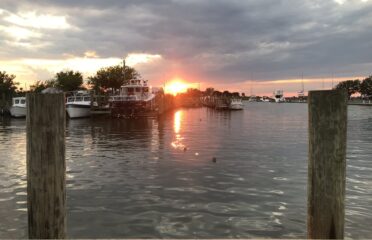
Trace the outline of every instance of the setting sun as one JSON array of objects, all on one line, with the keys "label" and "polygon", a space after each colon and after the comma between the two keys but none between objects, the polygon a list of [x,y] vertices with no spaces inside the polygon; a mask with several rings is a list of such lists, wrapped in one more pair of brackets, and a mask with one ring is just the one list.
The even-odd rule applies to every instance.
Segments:
[{"label": "setting sun", "polygon": [[172,95],[177,95],[178,93],[182,93],[186,92],[189,87],[189,85],[179,80],[174,80],[176,81],[172,81],[172,82],[165,85],[165,93],[174,94]]}]

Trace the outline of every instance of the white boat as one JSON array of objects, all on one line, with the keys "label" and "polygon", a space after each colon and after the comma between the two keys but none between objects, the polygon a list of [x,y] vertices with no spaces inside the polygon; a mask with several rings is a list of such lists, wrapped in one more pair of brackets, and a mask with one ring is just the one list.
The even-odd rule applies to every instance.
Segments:
[{"label": "white boat", "polygon": [[90,117],[91,115],[91,96],[85,91],[78,91],[71,96],[67,97],[66,104],[66,110],[68,114],[69,118],[79,118]]},{"label": "white boat", "polygon": [[283,90],[278,90],[274,91],[274,98],[276,103],[280,103],[285,102],[285,100]]},{"label": "white boat", "polygon": [[258,102],[257,96],[253,95],[252,94],[249,98],[248,102]]},{"label": "white boat", "polygon": [[26,97],[14,97],[16,98],[12,98],[12,105],[10,109],[10,113],[12,117],[18,117],[18,118],[22,117],[26,117],[26,111],[27,113],[26,104]]},{"label": "white boat", "polygon": [[112,116],[119,117],[132,117],[151,116],[157,114],[158,108],[155,101],[156,93],[152,91],[152,87],[148,86],[147,80],[131,79],[122,86],[118,95],[111,96],[109,102]]},{"label": "white boat", "polygon": [[243,106],[242,99],[238,98],[232,98],[230,103],[229,105],[229,109],[232,110],[242,110],[243,108]]}]

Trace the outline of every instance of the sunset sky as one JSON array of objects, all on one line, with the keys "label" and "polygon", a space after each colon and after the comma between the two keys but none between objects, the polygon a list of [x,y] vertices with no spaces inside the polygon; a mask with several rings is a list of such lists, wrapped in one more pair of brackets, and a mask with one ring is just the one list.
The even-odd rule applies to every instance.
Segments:
[{"label": "sunset sky", "polygon": [[85,77],[92,75],[100,68],[121,63],[121,59],[126,58],[127,64],[134,67],[154,86],[159,86],[176,78],[191,83],[200,83],[201,88],[212,86],[219,89],[258,94],[269,94],[276,89],[282,89],[290,95],[301,89],[302,74],[306,90],[327,88],[341,80],[365,77],[372,74],[372,1],[364,0],[148,0],[88,0],[26,1],[0,0],[0,70],[17,75],[16,80],[26,87],[38,80],[50,79],[58,71],[70,69],[83,72]]}]

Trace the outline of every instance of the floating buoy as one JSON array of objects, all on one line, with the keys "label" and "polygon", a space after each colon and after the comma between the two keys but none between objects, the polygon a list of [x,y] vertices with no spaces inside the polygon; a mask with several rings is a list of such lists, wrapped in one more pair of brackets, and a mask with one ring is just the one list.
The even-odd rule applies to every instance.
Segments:
[{"label": "floating buoy", "polygon": [[216,157],[213,157],[212,160],[215,164],[217,161]]}]

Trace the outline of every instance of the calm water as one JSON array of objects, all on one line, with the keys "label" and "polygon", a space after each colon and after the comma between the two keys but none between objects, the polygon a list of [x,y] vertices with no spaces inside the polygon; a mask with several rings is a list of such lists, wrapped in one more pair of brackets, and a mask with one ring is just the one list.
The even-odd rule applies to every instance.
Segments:
[{"label": "calm water", "polygon": [[[170,113],[158,120],[94,120],[86,119],[69,121],[67,128],[67,180],[68,236],[72,238],[145,238],[149,237],[164,238],[257,238],[262,237],[285,238],[302,238],[306,236],[307,133],[307,108],[305,104],[282,104],[246,103],[245,110],[240,112],[220,112],[207,109],[185,109]],[[348,162],[347,175],[346,237],[354,238],[371,238],[372,204],[372,108],[351,106],[349,110]],[[0,238],[17,238],[26,237],[27,222],[25,160],[25,120],[0,119]],[[217,163],[212,162],[213,157],[217,157]]]}]

